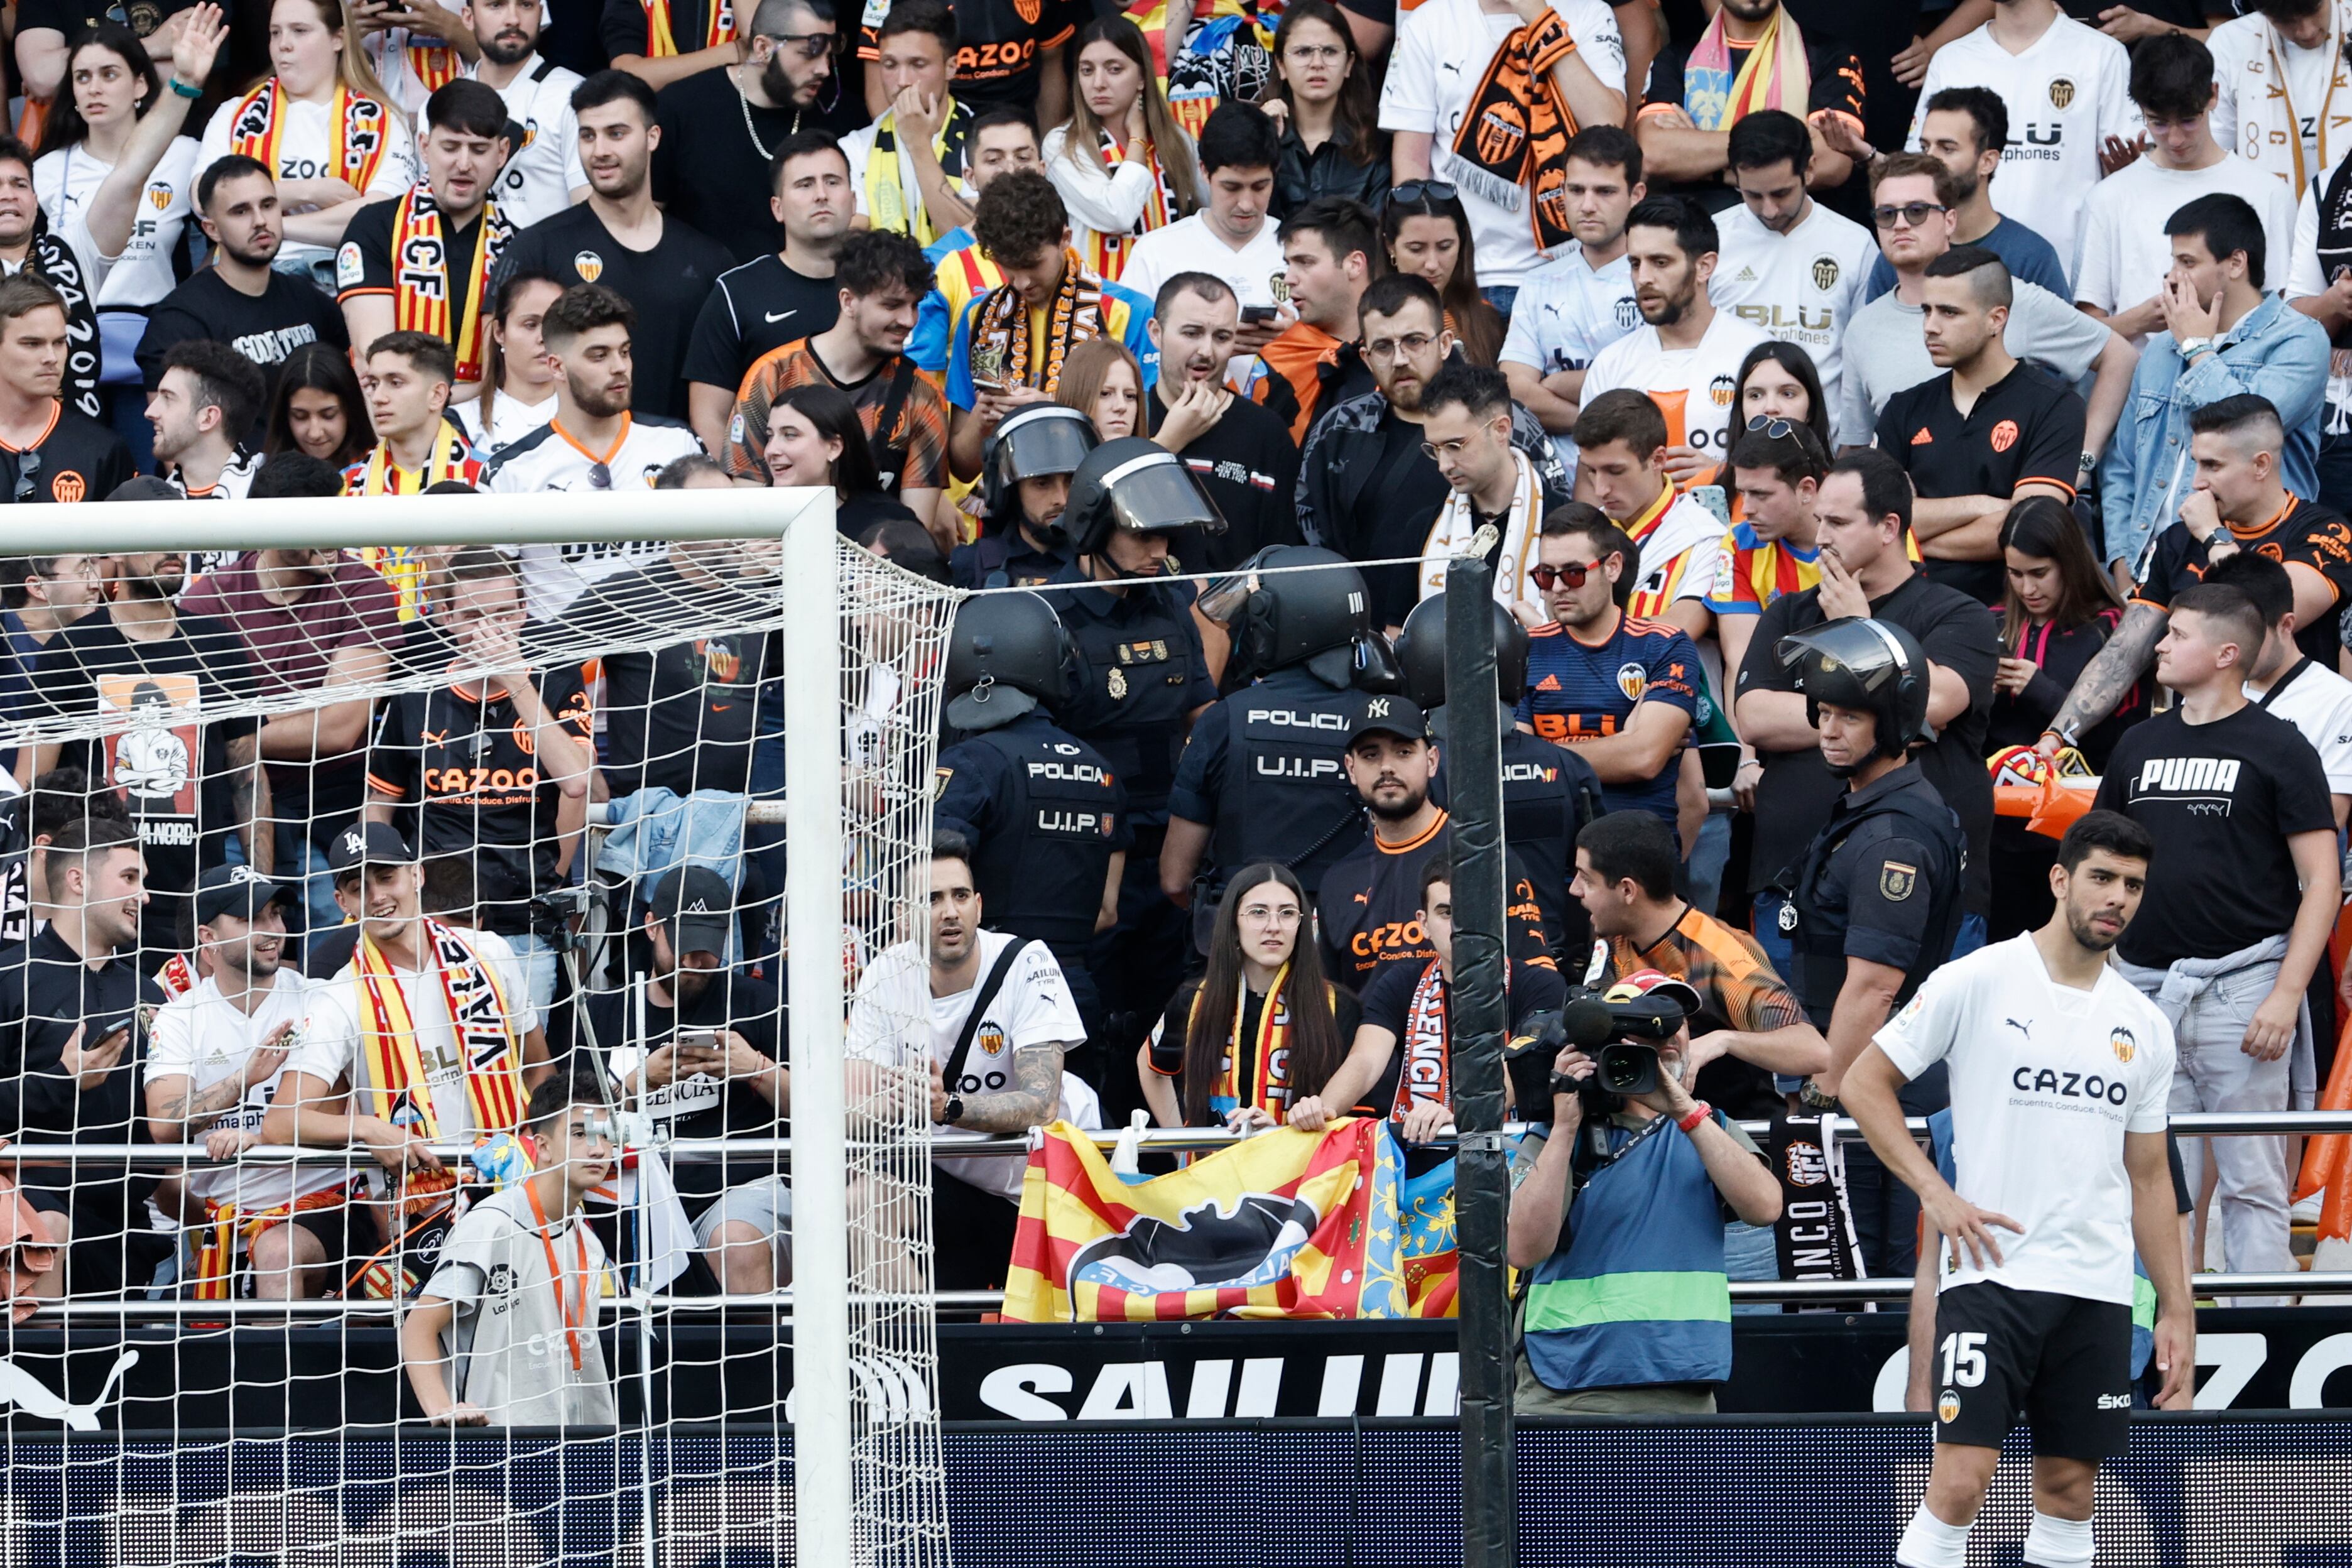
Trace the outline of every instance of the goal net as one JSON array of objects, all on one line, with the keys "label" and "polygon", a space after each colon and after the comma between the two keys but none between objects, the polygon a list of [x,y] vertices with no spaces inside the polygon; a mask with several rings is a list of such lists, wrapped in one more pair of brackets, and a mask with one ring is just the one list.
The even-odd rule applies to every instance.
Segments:
[{"label": "goal net", "polygon": [[47,510],[0,564],[16,648],[0,712],[0,1282],[10,1300],[0,1335],[0,1563],[709,1563],[945,1564],[948,1556],[930,1264],[929,1017],[901,996],[865,1002],[857,1072],[845,1072],[845,1019],[865,966],[893,944],[925,941],[932,767],[951,592],[840,540],[823,493],[701,489],[650,496],[433,497]]}]

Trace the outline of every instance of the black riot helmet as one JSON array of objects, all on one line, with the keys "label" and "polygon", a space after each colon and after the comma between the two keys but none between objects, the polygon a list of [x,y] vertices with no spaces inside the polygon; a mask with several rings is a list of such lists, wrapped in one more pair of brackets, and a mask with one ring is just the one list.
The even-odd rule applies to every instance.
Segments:
[{"label": "black riot helmet", "polygon": [[1874,618],[1845,617],[1780,639],[1775,650],[1783,668],[1792,672],[1806,698],[1808,721],[1818,726],[1821,704],[1871,712],[1876,720],[1875,748],[1880,755],[1901,758],[1914,746],[1935,739],[1927,716],[1930,681],[1928,661],[1919,643],[1906,629]]},{"label": "black riot helmet", "polygon": [[1022,591],[984,594],[967,599],[958,608],[951,626],[944,682],[952,696],[946,708],[947,722],[962,731],[983,731],[1000,728],[1043,706],[1050,711],[1067,700],[1069,671],[1076,662],[1072,641],[1052,605],[1040,594]]},{"label": "black riot helmet", "polygon": [[1360,685],[1360,675],[1376,667],[1365,587],[1358,569],[1335,552],[1314,546],[1271,546],[1258,552],[1232,576],[1209,584],[1199,603],[1202,615],[1229,627],[1234,637],[1233,658],[1243,677],[1261,676],[1302,663],[1335,690]]},{"label": "black riot helmet", "polygon": [[[1406,694],[1423,710],[1445,704],[1445,595],[1443,591],[1421,601],[1406,617],[1395,644],[1396,658],[1402,670]],[[1528,645],[1528,632],[1517,617],[1499,603],[1489,602],[1496,652],[1497,695],[1502,703],[1516,705],[1524,690]]]},{"label": "black riot helmet", "polygon": [[1227,521],[1193,476],[1176,456],[1147,438],[1129,437],[1104,443],[1090,452],[1073,475],[1070,497],[1062,523],[1078,556],[1100,556],[1115,529],[1147,533],[1171,533],[1189,527],[1222,535]]},{"label": "black riot helmet", "polygon": [[[985,446],[980,479],[983,513],[992,530],[1000,530],[1019,521],[1018,485],[1022,479],[1075,473],[1100,442],[1091,422],[1079,411],[1054,402],[1023,405],[1004,416]],[[1059,522],[1038,531],[1050,544],[1061,545],[1066,539]]]}]

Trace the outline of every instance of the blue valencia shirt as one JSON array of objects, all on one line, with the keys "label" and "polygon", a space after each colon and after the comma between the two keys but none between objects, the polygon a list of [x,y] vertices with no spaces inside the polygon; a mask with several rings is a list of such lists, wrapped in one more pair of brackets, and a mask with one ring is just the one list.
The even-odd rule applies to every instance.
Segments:
[{"label": "blue valencia shirt", "polygon": [[2281,478],[2288,489],[2304,498],[2317,496],[2316,461],[2318,417],[2326,392],[2330,355],[2329,335],[2315,321],[2289,307],[2278,294],[2265,294],[2262,301],[2216,339],[2216,348],[2189,367],[2169,331],[2154,333],[2141,353],[2125,409],[2100,468],[2104,560],[2126,562],[2137,577],[2149,542],[2178,518],[2179,506],[2195,489],[2189,420],[2195,410],[2225,397],[2250,393],[2264,396],[2276,407],[2285,429]]},{"label": "blue valencia shirt", "polygon": [[[1643,701],[1660,701],[1686,712],[1696,726],[1701,668],[1698,653],[1686,634],[1670,623],[1621,616],[1609,639],[1590,646],[1558,623],[1539,628],[1530,635],[1525,688],[1516,716],[1538,736],[1565,747],[1621,732]],[[1603,804],[1610,811],[1637,807],[1650,811],[1672,826],[1676,823],[1676,789],[1681,754],[1679,746],[1657,776],[1642,784],[1601,784]]]}]

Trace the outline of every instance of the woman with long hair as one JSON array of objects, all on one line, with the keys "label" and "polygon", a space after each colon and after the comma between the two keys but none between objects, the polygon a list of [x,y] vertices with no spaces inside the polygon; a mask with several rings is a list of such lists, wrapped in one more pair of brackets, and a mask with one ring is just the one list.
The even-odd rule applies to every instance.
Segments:
[{"label": "woman with long hair", "polygon": [[1827,454],[1837,451],[1831,436],[1830,416],[1817,368],[1803,346],[1774,340],[1757,344],[1744,359],[1736,377],[1737,413],[1734,422],[1735,434],[1759,419],[1783,419],[1809,426]]},{"label": "woman with long hair", "polygon": [[265,424],[264,455],[268,458],[291,450],[306,453],[341,470],[365,458],[373,443],[373,427],[359,383],[346,356],[328,344],[314,342],[296,350],[280,366]]},{"label": "woman with long hair", "polygon": [[197,166],[200,171],[231,152],[255,157],[273,169],[285,215],[278,270],[309,274],[333,292],[332,260],[346,225],[365,202],[398,196],[423,178],[412,131],[373,71],[358,29],[346,16],[341,0],[271,0],[268,26],[272,72],[240,98],[222,105],[206,126]]},{"label": "woman with long hair", "polygon": [[1473,363],[1495,365],[1504,340],[1505,324],[1499,313],[1483,297],[1477,284],[1475,244],[1466,215],[1453,186],[1434,180],[1417,180],[1391,190],[1381,209],[1380,234],[1391,269],[1422,277],[1438,290],[1444,308],[1446,327],[1454,332],[1465,358]]},{"label": "woman with long hair", "polygon": [[1278,83],[1262,104],[1281,127],[1280,155],[1271,211],[1278,220],[1307,202],[1322,197],[1346,197],[1377,208],[1391,180],[1387,137],[1378,129],[1378,92],[1347,22],[1331,0],[1291,0],[1276,31],[1273,50]]},{"label": "woman with long hair", "polygon": [[1144,434],[1144,384],[1139,363],[1123,344],[1109,337],[1096,337],[1073,348],[1066,359],[1063,373],[1055,390],[1055,400],[1088,416],[1100,441]]},{"label": "woman with long hair", "polygon": [[1217,910],[1203,976],[1179,988],[1152,1037],[1139,1052],[1138,1067],[1146,1100],[1161,1127],[1226,1125],[1237,1131],[1280,1125],[1292,1103],[1319,1093],[1343,1061],[1361,1013],[1352,994],[1328,983],[1307,921],[1311,906],[1297,875],[1284,865],[1261,862],[1234,874]]},{"label": "woman with long hair", "polygon": [[482,381],[478,392],[450,409],[475,450],[485,458],[550,422],[556,412],[555,369],[545,354],[541,328],[545,312],[563,292],[563,287],[542,273],[518,271],[505,279],[499,291],[488,330]]},{"label": "woman with long hair", "polygon": [[[1989,752],[2034,744],[2054,718],[2079,674],[2113,636],[2125,609],[2107,576],[2100,568],[2073,510],[2052,497],[2033,497],[2011,506],[2000,534],[2008,579],[2001,624],[2002,654],[1997,670],[1986,739]],[[2055,841],[2027,830],[2020,818],[1996,817],[1990,847],[1997,866],[1988,927],[1994,941],[2036,928],[2048,918],[2053,904],[2045,872],[2055,858]],[[2147,715],[2146,691],[2135,687],[2110,718],[2081,737],[2078,748],[2094,771],[2101,770],[2124,731]]]},{"label": "woman with long hair", "polygon": [[912,511],[885,493],[865,427],[850,397],[834,387],[812,384],[791,387],[779,394],[771,408],[769,438],[762,451],[772,488],[833,486],[837,496],[836,522],[839,532],[855,541],[877,521],[902,516],[912,520]]},{"label": "woman with long hair", "polygon": [[1072,120],[1047,132],[1040,152],[1044,167],[1068,208],[1073,243],[1087,268],[1106,281],[1117,281],[1136,238],[1198,209],[1203,183],[1192,142],[1177,125],[1158,79],[1150,46],[1136,25],[1123,16],[1095,19],[1081,29],[1068,49]]}]

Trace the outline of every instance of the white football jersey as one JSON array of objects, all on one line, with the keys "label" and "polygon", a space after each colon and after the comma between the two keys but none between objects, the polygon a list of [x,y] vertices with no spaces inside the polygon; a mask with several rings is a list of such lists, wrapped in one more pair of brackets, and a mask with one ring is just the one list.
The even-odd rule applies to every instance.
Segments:
[{"label": "white football jersey", "polygon": [[[1588,369],[1601,350],[1643,325],[1631,276],[1630,257],[1623,254],[1599,268],[1591,266],[1580,244],[1528,273],[1521,282],[1499,359],[1532,367],[1541,375]],[[1576,468],[1577,448],[1565,433],[1553,435],[1554,449],[1571,476]]]},{"label": "white football jersey", "polygon": [[[175,137],[152,172],[135,214],[132,229],[119,258],[95,258],[95,273],[101,277],[93,303],[99,309],[153,306],[178,285],[173,259],[192,216],[200,146],[192,137]],[[85,229],[88,205],[113,168],[91,155],[84,143],[44,154],[33,165],[36,196],[52,231],[78,237]]]},{"label": "white football jersey", "polygon": [[1627,386],[1649,395],[1665,414],[1669,445],[1685,445],[1717,464],[1726,458],[1737,417],[1737,374],[1748,351],[1767,340],[1763,332],[1727,310],[1717,309],[1700,343],[1688,350],[1666,350],[1655,327],[1644,324],[1601,350],[1587,371],[1581,403],[1586,407],[1603,392]]},{"label": "white football jersey", "polygon": [[[583,80],[579,74],[536,55],[499,93],[512,121],[522,129],[522,138],[496,182],[493,195],[500,211],[520,231],[572,205],[571,192],[587,183],[579,161],[577,122],[569,100]],[[468,76],[478,75],[478,64],[467,68]]]},{"label": "white football jersey", "polygon": [[[604,454],[592,453],[571,437],[557,418],[505,447],[485,467],[481,489],[490,494],[612,489],[631,492],[649,491],[662,469],[677,458],[703,453],[699,441],[683,422],[646,415],[631,415],[617,442]],[[520,550],[527,611],[533,619],[553,619],[586,587],[620,571],[646,564],[666,553],[667,545],[658,541],[616,541],[572,545],[529,545]],[[609,476],[609,485],[596,485],[593,470],[601,465]]]},{"label": "white football jersey", "polygon": [[[1815,201],[1804,217],[1786,234],[1772,232],[1742,204],[1717,216],[1721,250],[1707,291],[1715,304],[1774,339],[1804,347],[1816,365],[1828,409],[1838,411],[1843,338],[1864,300],[1864,283],[1879,252],[1871,232]],[[1840,445],[1867,445],[1872,431],[1838,428],[1832,433]]]}]

